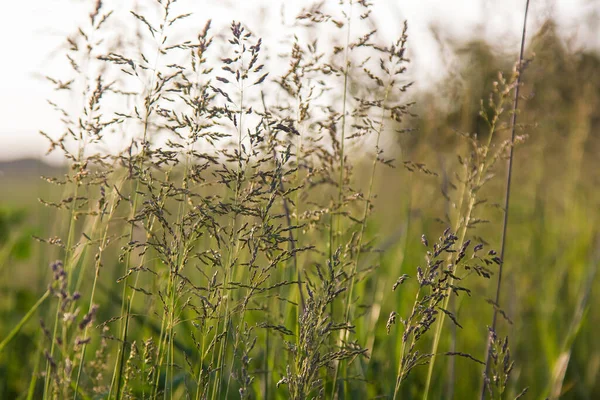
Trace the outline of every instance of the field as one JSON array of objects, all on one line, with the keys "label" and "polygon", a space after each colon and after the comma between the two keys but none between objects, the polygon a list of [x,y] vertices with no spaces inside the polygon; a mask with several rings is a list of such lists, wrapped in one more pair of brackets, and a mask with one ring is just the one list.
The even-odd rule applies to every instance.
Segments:
[{"label": "field", "polygon": [[[235,23],[226,31],[206,25],[182,40],[168,31],[186,18],[164,0],[153,11],[131,13],[138,30],[135,42],[110,42],[113,17],[98,2],[79,32],[70,37],[64,77],[50,77],[57,90],[51,103],[64,130],[44,133],[52,151],[65,154],[65,165],[53,166],[31,160],[0,164],[0,399],[164,399],[287,398],[494,399],[594,399],[600,397],[599,289],[600,231],[600,54],[567,47],[550,20],[531,36],[520,63],[517,50],[504,54],[483,41],[456,45],[462,63],[451,79],[433,92],[416,91],[405,73],[410,67],[410,27],[396,41],[381,43],[368,25],[369,2],[344,2],[338,7],[310,8],[297,19],[302,33],[290,34],[285,62],[269,64],[264,43],[242,24]],[[313,42],[322,32],[335,32],[341,43]]]}]

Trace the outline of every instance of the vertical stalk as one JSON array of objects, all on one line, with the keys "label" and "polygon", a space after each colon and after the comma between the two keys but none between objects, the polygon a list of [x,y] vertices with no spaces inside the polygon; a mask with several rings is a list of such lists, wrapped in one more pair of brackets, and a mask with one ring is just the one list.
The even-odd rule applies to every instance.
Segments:
[{"label": "vertical stalk", "polygon": [[[347,25],[345,49],[344,62],[344,78],[343,89],[341,130],[340,147],[340,163],[338,195],[338,202],[337,207],[342,207],[344,181],[345,159],[345,136],[348,93],[349,63],[349,52],[351,28],[353,4],[352,0],[349,1],[349,10],[347,16]],[[340,225],[341,217],[338,215],[335,222],[335,232],[334,227],[333,214],[331,218],[330,240],[329,251],[330,261],[333,266],[333,256],[337,244],[335,240],[339,234],[341,229]],[[337,391],[336,389],[340,365],[340,361],[336,361],[335,372],[332,387],[331,398],[333,399]],[[331,306],[331,315],[334,315],[334,304],[332,301]],[[340,331],[340,345],[343,338],[344,331]]]},{"label": "vertical stalk", "polygon": [[[106,217],[107,219],[104,229],[96,258],[94,267],[95,271],[91,292],[88,313],[92,311],[99,276],[101,267],[103,254],[108,244],[108,240],[109,222],[112,218],[118,203],[119,192],[116,185],[113,190],[113,197],[111,203],[111,208]],[[80,363],[77,372],[75,386],[74,400],[77,399],[80,380],[83,369],[83,366],[88,343],[84,341],[80,354]],[[84,339],[88,338],[89,325],[85,327],[83,334]],[[103,210],[100,209],[97,221],[100,223],[103,217]],[[119,186],[121,188],[126,179],[125,177]]]},{"label": "vertical stalk", "polygon": [[[228,283],[234,277],[234,267],[235,253],[238,246],[237,224],[238,222],[238,205],[242,178],[241,174],[245,174],[245,169],[242,164],[243,160],[242,149],[244,105],[244,88],[245,80],[243,76],[239,79],[239,92],[240,96],[239,105],[238,123],[237,164],[234,197],[233,201],[234,205],[232,212],[231,222],[231,231],[229,237],[229,241],[227,257],[223,277],[223,291],[226,292]],[[226,367],[223,364],[226,358],[228,336],[227,331],[231,323],[229,315],[230,301],[231,295],[227,294],[224,301],[225,305],[225,313],[223,317],[223,329],[221,333],[223,336],[219,347],[213,392],[211,399],[221,398],[221,385],[219,380],[221,379],[221,370]],[[240,71],[243,71],[244,67],[243,59],[240,57]],[[229,392],[230,379],[227,379],[226,394]],[[235,356],[235,351],[232,357],[232,369]],[[239,45],[242,50],[243,54],[243,45]]]},{"label": "vertical stalk", "polygon": [[[152,74],[150,89],[145,99],[145,110],[142,147],[138,162],[139,166],[139,171],[142,171],[145,159],[147,155],[146,150],[148,145],[150,118],[153,112],[153,108],[151,99],[152,95],[156,95],[160,97],[160,89],[156,87],[156,82],[160,74],[157,72],[160,55],[165,53],[162,47],[166,39],[165,31],[169,14],[171,2],[169,0],[163,7],[164,14],[160,32],[160,40],[157,47],[154,63],[153,76]],[[136,291],[131,289],[131,295],[127,299],[128,278],[124,281],[121,311],[121,315],[124,320],[121,325],[121,335],[120,340],[121,344],[118,353],[110,389],[109,398],[113,392],[115,381],[116,383],[116,399],[119,400],[121,396],[122,371],[125,360],[125,348],[129,331],[129,320]],[[139,199],[140,177],[137,177],[133,194],[133,199],[131,213],[131,220],[135,215]],[[125,264],[125,272],[127,275],[131,259],[131,252],[128,252]],[[133,239],[135,225],[135,221],[130,224],[129,239],[130,243]],[[140,275],[140,271],[135,272],[134,286],[137,287]],[[147,233],[151,232],[153,227],[153,219],[148,224]],[[141,259],[140,264],[144,263],[144,258]]]},{"label": "vertical stalk", "polygon": [[[514,147],[511,144],[508,162],[508,168],[505,186],[504,213],[503,225],[500,256],[501,262],[499,266],[498,279],[496,288],[495,303],[499,306],[501,290],[503,267],[504,263],[509,213],[509,206],[513,164]],[[526,33],[527,20],[529,5],[529,0],[526,0],[525,7],[518,65],[517,78],[512,110],[511,123],[511,143],[514,143],[516,132],[517,113],[523,61]],[[485,374],[489,371],[490,351],[490,338],[488,337],[486,348],[485,363]],[[498,312],[498,306],[494,308],[491,330],[496,331]],[[481,400],[485,399],[486,388],[484,375],[484,379],[481,392]]]}]

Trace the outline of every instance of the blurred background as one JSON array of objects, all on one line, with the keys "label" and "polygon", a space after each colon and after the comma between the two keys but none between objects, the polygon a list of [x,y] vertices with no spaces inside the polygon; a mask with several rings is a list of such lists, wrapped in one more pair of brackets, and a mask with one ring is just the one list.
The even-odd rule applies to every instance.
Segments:
[{"label": "blurred background", "polygon": [[[71,0],[26,1],[6,3],[0,30],[7,59],[0,66],[0,107],[2,118],[0,129],[0,160],[28,157],[40,158],[46,150],[46,141],[37,133],[40,129],[49,130],[59,124],[46,100],[51,97],[52,86],[44,77],[56,75],[65,68],[63,52],[67,47],[66,37],[76,32],[79,22],[85,20],[93,1]],[[417,91],[431,91],[437,93],[441,86],[456,93],[457,86],[476,88],[475,77],[470,81],[465,68],[476,54],[469,54],[467,50],[476,40],[486,44],[491,54],[502,60],[505,53],[514,56],[519,43],[523,4],[521,0],[511,0],[499,2],[483,0],[466,0],[450,3],[439,0],[412,1],[408,0],[379,0],[374,10],[381,40],[391,40],[399,35],[404,19],[409,22],[411,68],[409,72],[414,78]],[[280,0],[222,1],[179,2],[179,6],[195,14],[184,22],[191,29],[202,26],[209,17],[217,28],[225,29],[232,20],[242,20],[258,35],[264,38],[272,49],[276,47],[282,23],[289,23],[302,8],[313,2],[306,0],[284,1]],[[600,16],[600,3],[594,0],[546,0],[532,2],[529,23],[530,32],[536,33],[549,21],[553,21],[552,32],[567,53],[594,52],[600,48],[600,37],[598,23]],[[148,7],[140,0],[103,1],[107,8],[116,10],[112,18],[122,20],[120,35],[133,35],[132,22],[127,20],[128,10]],[[484,64],[491,71],[500,65]],[[47,161],[61,162],[58,156]],[[533,36],[527,41],[531,45]]]},{"label": "blurred background", "polygon": [[[516,151],[503,304],[514,324],[501,328],[509,335],[516,365],[511,390],[515,393],[529,385],[531,398],[545,398],[566,367],[562,396],[577,399],[600,399],[600,348],[596,327],[600,325],[600,285],[596,276],[600,256],[600,0],[557,1],[532,1],[525,56],[533,59],[524,73],[521,108],[518,119],[520,133],[529,137]],[[487,98],[500,70],[509,75],[517,59],[525,1],[438,1],[378,0],[374,8],[381,41],[398,36],[404,19],[408,21],[411,90],[406,101],[415,101],[414,116],[405,122],[403,133],[387,135],[386,152],[393,158],[425,163],[438,177],[415,175],[403,169],[381,169],[377,181],[377,200],[371,230],[382,242],[391,241],[382,258],[381,281],[395,282],[400,273],[422,261],[422,251],[414,252],[422,232],[437,237],[440,226],[436,221],[447,205],[439,191],[456,166],[456,155],[464,146],[456,132],[485,132],[484,121],[479,117],[480,101]],[[43,292],[47,265],[44,248],[31,237],[53,237],[54,212],[43,207],[37,198],[55,198],[57,188],[44,182],[39,176],[60,176],[64,169],[60,155],[44,157],[48,144],[38,130],[52,131],[60,123],[45,100],[53,94],[44,76],[59,73],[64,63],[61,55],[67,37],[90,10],[90,2],[61,0],[13,2],[5,6],[0,30],[5,56],[0,66],[0,322],[0,337],[4,336]],[[273,41],[282,22],[292,18],[308,1],[248,1],[183,2],[196,13],[186,24],[201,26],[210,17],[218,29],[226,29],[231,19],[241,19],[276,52],[278,44]],[[490,200],[489,221],[481,233],[498,248],[502,212],[493,206],[501,203],[504,168],[499,168],[499,176],[485,191]],[[482,321],[491,321],[490,309],[473,307],[485,313],[478,319],[464,306],[465,328],[457,346],[482,346]],[[385,364],[386,337],[382,329],[371,379],[376,379],[377,372],[395,368]],[[0,375],[15,377],[10,384],[2,380],[3,385],[23,386],[26,380],[14,365],[2,363]],[[381,303],[383,319],[402,299],[390,295],[381,299]],[[459,359],[456,367],[479,379],[479,368]],[[118,11],[142,6],[142,2],[116,1],[109,5]],[[456,394],[466,390],[473,381],[457,381]],[[490,287],[477,293],[482,298],[492,298]],[[13,393],[7,388],[0,387],[0,393]]]}]

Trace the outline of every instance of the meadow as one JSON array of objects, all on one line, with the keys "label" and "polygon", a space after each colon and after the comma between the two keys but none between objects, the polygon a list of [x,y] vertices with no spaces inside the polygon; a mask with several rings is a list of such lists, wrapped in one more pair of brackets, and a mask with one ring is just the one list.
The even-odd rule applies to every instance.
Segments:
[{"label": "meadow", "polygon": [[[595,329],[600,323],[597,270],[600,258],[600,54],[568,47],[550,19],[528,41],[521,61],[517,49],[502,50],[484,42],[457,43],[453,51],[461,63],[451,77],[432,92],[416,91],[410,78],[410,20],[395,41],[383,41],[370,22],[371,5],[365,1],[326,2],[301,12],[282,41],[287,50],[276,63],[268,55],[269,38],[259,38],[241,21],[226,27],[201,26],[184,37],[172,31],[189,16],[170,0],[162,0],[124,16],[113,15],[97,1],[79,30],[67,39],[64,77],[48,77],[57,97],[49,100],[64,128],[58,132],[42,131],[52,152],[64,155],[64,166],[29,162],[2,164],[0,188],[0,399],[309,399],[451,399],[594,399],[600,396],[600,346]],[[113,34],[124,17],[136,30],[133,38]],[[330,35],[333,42],[314,39]]]}]

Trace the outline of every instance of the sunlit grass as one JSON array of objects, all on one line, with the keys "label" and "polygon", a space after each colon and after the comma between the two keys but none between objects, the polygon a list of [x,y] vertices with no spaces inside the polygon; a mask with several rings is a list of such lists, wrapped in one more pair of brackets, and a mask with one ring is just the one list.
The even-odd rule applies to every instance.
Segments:
[{"label": "sunlit grass", "polygon": [[[341,40],[323,47],[293,37],[284,72],[271,71],[260,39],[236,22],[222,35],[207,23],[185,41],[172,41],[171,31],[185,15],[171,15],[171,2],[158,4],[159,19],[135,13],[144,45],[99,43],[112,19],[99,3],[79,34],[69,38],[73,93],[63,113],[66,135],[47,133],[55,150],[64,152],[70,169],[53,172],[54,179],[3,177],[0,218],[0,398],[315,398],[446,398],[476,398],[480,393],[498,267],[504,193],[504,160],[510,147],[508,127],[515,75],[493,73],[480,94],[469,88],[467,95],[484,99],[481,118],[473,116],[472,97],[464,100],[462,113],[434,108],[440,104],[404,100],[411,83],[405,78],[407,29],[396,42],[383,44],[360,23],[370,10],[363,2],[307,11],[298,18],[311,33],[337,31]],[[524,73],[526,100],[521,110],[518,135],[529,133],[529,140],[517,147],[500,312],[490,370],[503,380],[493,386],[493,398],[515,398],[526,386],[534,398],[595,398],[600,352],[594,337],[600,315],[594,312],[600,221],[594,135],[594,91],[588,90],[559,114],[552,88],[538,82],[536,61]],[[111,134],[130,137],[125,147],[105,152]],[[550,135],[555,124],[573,130],[565,139]],[[529,83],[543,91],[545,98],[537,100]],[[401,129],[422,126],[419,132]]]}]

